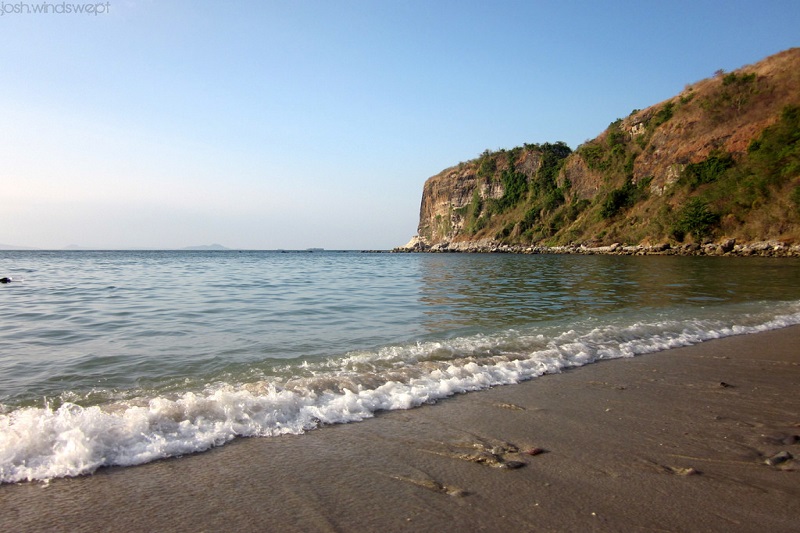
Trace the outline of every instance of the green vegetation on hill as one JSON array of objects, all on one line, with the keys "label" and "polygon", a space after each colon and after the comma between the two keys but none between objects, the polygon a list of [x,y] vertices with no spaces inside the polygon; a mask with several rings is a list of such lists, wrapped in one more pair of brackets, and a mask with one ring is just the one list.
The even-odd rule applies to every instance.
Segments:
[{"label": "green vegetation on hill", "polygon": [[[799,225],[800,206],[800,106],[786,106],[777,123],[765,129],[752,140],[746,154],[737,154],[715,149],[705,159],[684,165],[676,182],[669,187],[663,196],[653,197],[649,188],[651,177],[640,178],[634,183],[633,166],[636,158],[649,147],[655,127],[649,125],[639,137],[625,136],[619,132],[619,121],[612,123],[602,140],[588,143],[577,150],[589,167],[601,173],[605,186],[584,209],[585,227],[592,227],[592,220],[604,219],[607,223],[598,234],[598,238],[635,244],[643,240],[683,242],[685,238],[700,241],[738,234],[750,239],[758,239],[759,235],[739,232],[748,222],[762,228],[770,224]],[[651,122],[662,124],[670,118],[674,110],[684,104],[668,102],[653,115]],[[741,112],[742,101],[725,96],[724,102],[736,101],[730,112]],[[785,198],[791,199],[792,210],[779,209]],[[568,228],[560,228],[560,235],[569,236]],[[576,233],[588,238],[579,227]],[[571,239],[560,238],[559,243],[565,243]],[[762,209],[770,204],[772,209]]]},{"label": "green vegetation on hill", "polygon": [[[773,222],[780,224],[797,223],[800,193],[800,106],[787,106],[783,111],[779,121],[751,141],[746,154],[737,161],[731,154],[712,155],[704,161],[703,181],[698,181],[693,173],[684,172],[682,179],[720,218],[716,224],[710,224],[709,230],[713,232],[728,229],[746,220],[751,213],[769,204],[777,205],[788,200],[792,205],[786,216]],[[726,222],[720,219],[724,215],[727,220],[727,228],[723,227]]]},{"label": "green vegetation on hill", "polygon": [[[488,185],[495,183],[501,185],[503,193],[499,198],[485,198],[475,189],[469,204],[456,210],[456,214],[463,217],[464,232],[469,236],[483,236],[487,228],[493,228],[493,236],[500,240],[521,235],[529,239],[534,236],[534,232],[543,230],[539,223],[565,203],[565,187],[558,187],[557,178],[565,159],[573,152],[563,141],[538,145],[527,145],[509,150],[485,151],[477,161],[477,175]],[[525,159],[534,156],[538,161],[535,170],[526,172]],[[521,215],[522,220],[517,224],[511,223]]]}]

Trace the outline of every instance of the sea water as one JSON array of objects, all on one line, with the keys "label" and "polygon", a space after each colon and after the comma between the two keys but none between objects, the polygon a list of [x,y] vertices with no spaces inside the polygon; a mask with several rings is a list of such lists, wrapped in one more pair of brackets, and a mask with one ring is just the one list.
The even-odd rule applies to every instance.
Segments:
[{"label": "sea water", "polygon": [[202,451],[240,437],[268,437],[301,433],[324,425],[365,420],[381,410],[407,409],[455,394],[515,383],[604,359],[635,356],[731,335],[752,333],[800,323],[800,265],[794,259],[463,254],[366,254],[354,252],[289,253],[246,251],[127,251],[77,252],[0,251],[0,276],[15,279],[0,289],[0,483],[89,474],[106,465],[131,465]]}]

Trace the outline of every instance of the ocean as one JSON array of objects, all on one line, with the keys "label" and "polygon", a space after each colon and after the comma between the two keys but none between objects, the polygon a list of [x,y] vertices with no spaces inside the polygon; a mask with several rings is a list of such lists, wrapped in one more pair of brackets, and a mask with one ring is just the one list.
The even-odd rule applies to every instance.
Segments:
[{"label": "ocean", "polygon": [[127,466],[204,451],[242,437],[268,438],[303,433],[326,425],[366,420],[382,410],[407,409],[457,394],[515,383],[598,361],[649,353],[732,335],[746,334],[800,324],[800,265],[793,259],[699,257],[464,254],[389,254],[344,252],[178,251],[0,251],[0,276],[14,279],[0,288],[0,484],[90,474],[102,466]]}]

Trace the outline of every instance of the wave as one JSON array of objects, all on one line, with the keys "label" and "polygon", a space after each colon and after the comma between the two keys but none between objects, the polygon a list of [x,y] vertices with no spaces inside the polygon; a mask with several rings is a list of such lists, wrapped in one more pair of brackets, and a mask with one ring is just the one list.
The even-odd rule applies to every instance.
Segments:
[{"label": "wave", "polygon": [[132,466],[160,459],[204,451],[239,437],[263,437],[302,433],[324,425],[361,421],[383,410],[408,409],[461,393],[520,382],[600,360],[635,356],[733,335],[747,334],[800,324],[800,301],[783,305],[783,313],[776,312],[739,315],[734,321],[715,318],[637,322],[626,324],[579,324],[569,329],[509,330],[493,335],[473,335],[444,340],[389,346],[373,351],[355,352],[333,359],[287,365],[275,376],[240,382],[216,382],[201,391],[145,396],[85,407],[68,401],[56,407],[23,407],[0,414],[0,484],[90,474],[102,466]]}]

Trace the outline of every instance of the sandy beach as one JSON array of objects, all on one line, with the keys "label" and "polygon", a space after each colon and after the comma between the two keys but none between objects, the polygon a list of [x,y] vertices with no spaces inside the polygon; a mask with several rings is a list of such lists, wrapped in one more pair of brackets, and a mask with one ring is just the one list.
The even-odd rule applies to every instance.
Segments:
[{"label": "sandy beach", "polygon": [[133,467],[103,469],[87,477],[0,486],[0,531],[588,531],[797,531],[800,514],[800,475],[795,457],[800,457],[800,395],[800,326],[763,333],[729,338],[634,358],[604,362],[510,386],[460,396],[412,410],[388,412],[362,423],[332,426],[295,437],[242,439],[210,452]]}]

